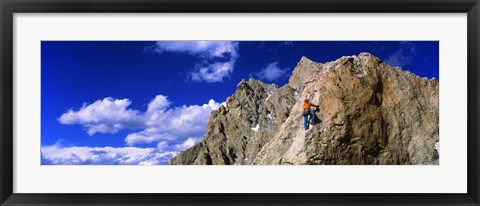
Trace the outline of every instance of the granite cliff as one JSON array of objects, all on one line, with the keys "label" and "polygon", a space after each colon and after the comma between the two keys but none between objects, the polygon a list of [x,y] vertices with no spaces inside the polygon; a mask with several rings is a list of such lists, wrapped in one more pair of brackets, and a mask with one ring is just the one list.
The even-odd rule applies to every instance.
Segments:
[{"label": "granite cliff", "polygon": [[[281,87],[273,84],[266,84],[255,79],[243,80],[238,84],[236,92],[226,100],[226,107],[222,106],[218,110],[212,111],[204,138],[196,145],[182,152],[171,160],[168,164],[264,165],[274,165],[337,164],[346,165],[369,164],[439,164],[439,155],[436,150],[439,140],[439,82],[435,79],[422,78],[400,68],[390,66],[378,58],[368,53],[362,53],[357,56],[346,56],[334,61],[322,64],[303,57],[296,66],[287,84]],[[309,130],[304,130],[303,125],[302,107],[304,98],[308,98],[314,103],[319,105],[316,122]]]}]

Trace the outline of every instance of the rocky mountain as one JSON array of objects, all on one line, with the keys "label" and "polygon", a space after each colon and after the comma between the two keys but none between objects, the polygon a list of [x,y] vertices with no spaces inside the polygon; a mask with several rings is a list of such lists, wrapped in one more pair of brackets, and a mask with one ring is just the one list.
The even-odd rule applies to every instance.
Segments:
[{"label": "rocky mountain", "polygon": [[[279,87],[273,84],[266,84],[255,79],[243,80],[238,84],[236,92],[226,100],[226,106],[212,112],[207,127],[206,134],[202,141],[171,159],[169,164],[264,165],[296,165],[319,164],[335,165],[380,164],[439,164],[438,144],[439,140],[439,82],[435,79],[422,78],[400,68],[390,66],[378,58],[368,53],[362,53],[357,56],[346,56],[325,64],[314,62],[305,57],[300,60],[286,85]],[[303,128],[303,98],[308,98],[315,104],[319,105],[316,122],[308,131]]]}]

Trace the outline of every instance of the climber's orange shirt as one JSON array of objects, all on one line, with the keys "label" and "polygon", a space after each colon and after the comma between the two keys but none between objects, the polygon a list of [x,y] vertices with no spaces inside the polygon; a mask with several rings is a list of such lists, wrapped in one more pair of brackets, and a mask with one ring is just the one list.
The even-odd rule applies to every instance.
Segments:
[{"label": "climber's orange shirt", "polygon": [[318,106],[316,105],[315,105],[310,102],[306,103],[304,102],[303,106],[304,110],[306,110],[310,109],[310,106]]}]

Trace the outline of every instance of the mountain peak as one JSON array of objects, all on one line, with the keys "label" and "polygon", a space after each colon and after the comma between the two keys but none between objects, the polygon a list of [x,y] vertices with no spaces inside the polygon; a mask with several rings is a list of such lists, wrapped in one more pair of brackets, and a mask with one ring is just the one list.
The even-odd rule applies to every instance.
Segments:
[{"label": "mountain peak", "polygon": [[304,63],[306,63],[315,62],[305,56],[302,56],[299,62],[299,64]]}]

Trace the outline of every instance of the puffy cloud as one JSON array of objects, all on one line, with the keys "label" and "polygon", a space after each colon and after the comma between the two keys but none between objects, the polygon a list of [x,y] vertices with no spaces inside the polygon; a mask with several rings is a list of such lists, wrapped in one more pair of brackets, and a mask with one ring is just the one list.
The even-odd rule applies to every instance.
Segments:
[{"label": "puffy cloud", "polygon": [[237,58],[238,43],[229,41],[157,41],[153,48],[156,52],[160,53],[167,52],[171,52],[186,53],[192,55],[201,55],[205,58],[225,57],[228,55],[233,58]]},{"label": "puffy cloud", "polygon": [[190,138],[189,138],[182,143],[172,144],[167,143],[169,142],[161,142],[157,144],[157,149],[161,151],[182,151],[187,149],[193,146],[198,143],[201,139],[202,138],[198,138],[192,137]]},{"label": "puffy cloud", "polygon": [[56,144],[49,146],[45,146],[41,148],[42,160],[42,165],[152,165],[167,164],[171,158],[178,154],[178,151],[160,151],[155,148],[119,147],[121,148],[107,147],[63,147],[60,145]]},{"label": "puffy cloud", "polygon": [[216,62],[211,64],[201,65],[197,65],[196,69],[190,73],[190,79],[194,81],[203,81],[211,83],[216,82],[222,82],[224,78],[226,78],[230,76],[234,69],[234,64],[235,62],[236,61],[232,60],[228,62]]},{"label": "puffy cloud", "polygon": [[278,65],[278,62],[273,62],[269,64],[259,72],[255,73],[256,76],[263,80],[272,81],[285,77],[289,69],[288,68],[280,69]]},{"label": "puffy cloud", "polygon": [[[162,108],[160,109],[149,111],[145,113],[144,117],[146,128],[142,131],[130,134],[124,139],[127,145],[145,144],[146,143],[169,141],[175,141],[184,140],[191,137],[202,137],[205,133],[208,119],[212,110],[216,110],[221,104],[214,101],[215,100],[210,100],[208,104],[200,105],[183,106],[171,109]],[[155,99],[148,105],[156,104]]]},{"label": "puffy cloud", "polygon": [[132,103],[127,99],[115,99],[109,97],[99,100],[89,105],[84,104],[77,112],[71,109],[60,116],[58,120],[63,124],[69,124],[67,125],[78,124],[83,125],[87,130],[88,135],[92,135],[98,132],[103,133],[115,133],[124,128],[137,128],[141,126],[141,121],[139,118],[138,111],[127,109],[127,107]]},{"label": "puffy cloud", "polygon": [[[131,146],[155,142],[159,143],[166,143],[170,151],[181,151],[177,148],[186,148],[192,141],[196,143],[206,133],[206,126],[212,110],[218,109],[221,105],[225,105],[225,102],[221,103],[211,100],[206,104],[200,105],[194,105],[169,108],[171,103],[166,96],[158,95],[147,105],[147,110],[143,113],[137,110],[133,110],[126,108],[132,103],[127,99],[118,100],[110,98],[99,100],[89,105],[84,104],[78,111],[70,110],[62,115],[58,120],[64,124],[79,124],[86,128],[89,135],[93,135],[97,132],[104,133],[115,133],[123,129],[141,129],[140,131],[128,134],[124,140],[127,145]],[[179,147],[173,145],[179,144]]]},{"label": "puffy cloud", "polygon": [[389,65],[394,66],[398,66],[402,67],[408,65],[412,62],[414,57],[416,53],[416,48],[413,43],[409,42],[401,42],[400,48],[395,52],[389,55],[385,60]]},{"label": "puffy cloud", "polygon": [[225,41],[160,41],[147,48],[147,50],[152,50],[158,53],[172,52],[179,53],[184,53],[198,56],[202,59],[201,63],[196,64],[194,69],[188,73],[188,78],[193,81],[204,81],[210,83],[219,82],[223,82],[224,79],[229,77],[233,73],[236,60],[239,56],[238,51],[239,42]]},{"label": "puffy cloud", "polygon": [[147,109],[147,113],[151,113],[156,111],[165,109],[166,108],[170,105],[170,103],[167,97],[162,95],[157,95],[149,104]]},{"label": "puffy cloud", "polygon": [[61,141],[49,146],[42,146],[41,151],[42,165],[161,165],[168,164],[168,161],[180,152],[193,146],[199,142],[202,138],[193,138],[191,137],[182,142],[176,143],[160,142],[156,148],[121,147],[116,148],[112,147],[94,147],[62,146]]},{"label": "puffy cloud", "polygon": [[181,144],[178,144],[174,146],[174,149],[180,151],[182,151],[191,147],[198,143],[201,139],[202,138],[188,138],[186,141]]},{"label": "puffy cloud", "polygon": [[218,103],[214,101],[216,100],[210,99],[207,105],[211,108],[213,109],[211,110],[216,110],[221,106],[227,107],[226,106],[226,102]]}]

